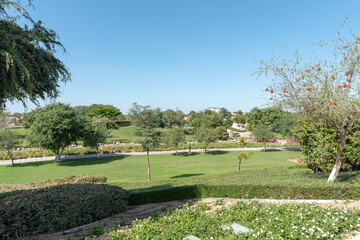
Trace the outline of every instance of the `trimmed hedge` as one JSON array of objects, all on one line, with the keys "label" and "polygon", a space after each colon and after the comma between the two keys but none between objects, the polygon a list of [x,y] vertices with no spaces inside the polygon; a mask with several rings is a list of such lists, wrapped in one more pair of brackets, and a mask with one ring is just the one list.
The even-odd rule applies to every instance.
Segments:
[{"label": "trimmed hedge", "polygon": [[191,186],[182,186],[159,190],[136,192],[130,192],[129,203],[131,205],[136,205],[140,204],[164,202],[178,200],[182,200],[198,198],[215,197],[243,198],[286,199],[360,199],[360,187],[356,186],[352,187],[337,186],[321,187],[281,186],[246,185],[193,185]]},{"label": "trimmed hedge", "polygon": [[119,187],[109,185],[97,184],[64,184],[50,187],[30,190],[20,190],[10,193],[0,194],[0,238],[20,238],[28,235],[54,232],[71,228],[96,221],[110,216],[125,210],[128,202],[128,195],[127,191]]},{"label": "trimmed hedge", "polygon": [[87,174],[89,175],[85,175],[74,177],[74,183],[106,183],[107,181],[107,177],[103,175],[95,174]]}]

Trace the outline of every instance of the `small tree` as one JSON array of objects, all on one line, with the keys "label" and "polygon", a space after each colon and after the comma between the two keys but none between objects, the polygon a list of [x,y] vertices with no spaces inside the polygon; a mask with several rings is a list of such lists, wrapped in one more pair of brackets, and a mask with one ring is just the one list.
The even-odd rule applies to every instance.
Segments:
[{"label": "small tree", "polygon": [[262,142],[263,142],[264,146],[263,152],[267,151],[266,150],[266,142],[274,140],[274,136],[272,132],[263,124],[259,124],[253,129],[252,133],[254,137],[255,141]]},{"label": "small tree", "polygon": [[83,115],[77,115],[75,111],[68,105],[60,103],[56,103],[54,104],[50,104],[42,108],[39,108],[36,112],[29,131],[29,140],[32,145],[49,149],[55,153],[55,162],[59,163],[64,149],[72,143],[86,136],[90,123]]},{"label": "small tree", "polygon": [[211,128],[199,127],[201,128],[196,129],[195,134],[195,139],[200,143],[203,145],[205,155],[208,152],[206,151],[209,144],[214,142],[219,138],[215,129]]},{"label": "small tree", "polygon": [[98,160],[100,159],[99,150],[100,145],[105,143],[106,141],[106,132],[107,132],[104,126],[93,123],[92,130],[85,136],[83,146],[86,147],[94,148],[96,151]]},{"label": "small tree", "polygon": [[108,118],[104,117],[95,117],[92,119],[95,124],[99,126],[101,125],[105,130],[106,128],[107,138],[108,143],[110,140],[110,135],[112,130],[114,129],[118,129],[119,127],[114,121]]},{"label": "small tree", "polygon": [[155,112],[148,106],[142,106],[134,103],[129,110],[129,116],[135,129],[135,133],[139,136],[141,136],[144,138],[140,142],[142,147],[146,150],[147,155],[148,177],[148,181],[152,180],[151,179],[151,175],[149,155],[150,150],[154,147],[159,145],[159,141],[160,135],[156,128],[158,128],[160,124],[160,119],[157,117]]},{"label": "small tree", "polygon": [[176,156],[178,156],[178,149],[180,144],[185,142],[184,134],[184,130],[178,127],[172,127],[164,132],[162,137],[162,141],[166,146],[174,148],[176,152]]},{"label": "small tree", "polygon": [[240,167],[242,160],[246,160],[250,158],[251,158],[251,157],[253,153],[254,152],[241,152],[237,157],[238,161],[239,159],[238,166],[238,171],[240,171]]},{"label": "small tree", "polygon": [[10,159],[11,159],[12,167],[14,167],[14,158],[13,151],[19,143],[19,137],[15,134],[9,129],[4,126],[0,126],[0,150],[6,151]]}]

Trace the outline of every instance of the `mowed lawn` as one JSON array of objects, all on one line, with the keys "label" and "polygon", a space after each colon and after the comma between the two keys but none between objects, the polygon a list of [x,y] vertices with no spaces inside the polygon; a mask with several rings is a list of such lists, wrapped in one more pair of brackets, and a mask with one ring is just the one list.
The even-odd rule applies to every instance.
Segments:
[{"label": "mowed lawn", "polygon": [[[17,164],[14,168],[7,166],[0,166],[0,183],[4,183],[15,182],[22,183],[43,181],[48,179],[63,178],[73,175],[94,174],[102,174],[108,177],[108,182],[138,182],[147,180],[147,170],[146,155],[142,156],[124,156],[103,158],[99,160],[94,158],[65,160],[60,164],[56,164],[51,161],[47,162],[40,162]],[[152,180],[156,181],[163,180],[179,179],[194,176],[209,176],[236,171],[238,162],[236,157],[239,152],[218,151],[205,154],[203,153],[183,154],[176,156],[172,154],[154,155],[150,155]],[[274,151],[265,153],[259,152],[255,152],[250,159],[242,162],[241,167],[241,171],[264,168],[290,166],[299,164],[287,161],[289,158],[301,156],[301,152],[295,151]]]}]

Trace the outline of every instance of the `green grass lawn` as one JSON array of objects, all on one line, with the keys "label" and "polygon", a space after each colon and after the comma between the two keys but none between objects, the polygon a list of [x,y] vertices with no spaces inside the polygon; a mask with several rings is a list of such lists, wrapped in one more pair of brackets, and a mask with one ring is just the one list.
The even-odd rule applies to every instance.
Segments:
[{"label": "green grass lawn", "polygon": [[[146,156],[120,156],[116,157],[102,158],[101,160],[93,159],[79,159],[65,160],[59,165],[52,162],[39,162],[19,164],[13,168],[6,166],[0,166],[0,183],[16,182],[20,183],[24,183],[32,181],[36,182],[49,179],[62,178],[73,175],[92,174],[90,173],[102,174],[108,177],[108,182],[144,182],[147,178],[147,171]],[[194,153],[191,155],[183,154],[177,157],[171,154],[155,155],[150,155],[152,181],[179,180],[198,176],[201,177],[208,177],[230,172],[236,171],[238,162],[236,158],[237,152],[219,151],[206,154],[200,153]],[[249,170],[276,167],[282,167],[293,166],[299,164],[286,161],[292,157],[301,156],[301,153],[296,151],[275,151],[266,153],[254,152],[252,158],[242,163],[241,168],[241,172],[245,172]]]}]

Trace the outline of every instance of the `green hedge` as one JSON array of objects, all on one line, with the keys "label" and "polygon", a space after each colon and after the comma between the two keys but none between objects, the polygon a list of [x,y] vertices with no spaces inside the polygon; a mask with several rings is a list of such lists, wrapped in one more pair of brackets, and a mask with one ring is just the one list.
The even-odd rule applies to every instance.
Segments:
[{"label": "green hedge", "polygon": [[129,205],[135,205],[149,203],[165,202],[169,201],[191,199],[197,198],[216,197],[241,198],[252,198],[275,199],[346,199],[360,199],[360,186],[348,187],[340,186],[318,187],[308,187],[280,186],[246,185],[193,185],[191,186],[184,186],[158,190],[135,192],[130,192]]},{"label": "green hedge", "polygon": [[0,194],[0,238],[20,238],[28,235],[46,233],[69,229],[78,226],[96,221],[105,218],[122,211],[126,208],[128,199],[128,193],[124,189],[115,186],[99,184],[65,184],[50,187],[30,190],[21,190]]}]

